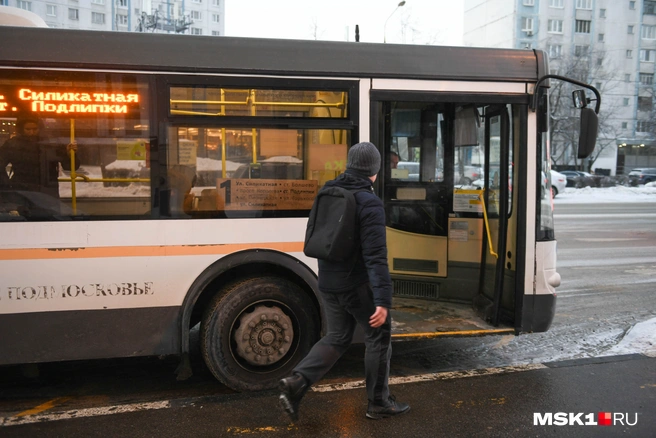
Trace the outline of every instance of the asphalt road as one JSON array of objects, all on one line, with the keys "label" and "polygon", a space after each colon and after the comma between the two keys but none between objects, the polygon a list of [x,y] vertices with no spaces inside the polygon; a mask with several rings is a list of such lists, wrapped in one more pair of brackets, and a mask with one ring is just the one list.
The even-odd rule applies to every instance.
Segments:
[{"label": "asphalt road", "polygon": [[[101,414],[87,410],[68,411],[68,419],[0,427],[0,435],[6,438],[21,437],[222,437],[226,436],[295,437],[505,437],[590,437],[611,436],[652,437],[656,426],[656,359],[636,356],[543,365],[529,370],[509,370],[495,374],[448,376],[427,381],[391,386],[397,397],[411,405],[411,410],[402,416],[378,421],[365,419],[366,395],[364,388],[308,393],[302,403],[299,420],[293,423],[277,407],[276,392],[169,400],[148,406],[144,403],[128,412],[106,411]],[[610,414],[609,426],[600,426],[601,413]],[[566,424],[557,425],[557,413],[566,417]]]}]

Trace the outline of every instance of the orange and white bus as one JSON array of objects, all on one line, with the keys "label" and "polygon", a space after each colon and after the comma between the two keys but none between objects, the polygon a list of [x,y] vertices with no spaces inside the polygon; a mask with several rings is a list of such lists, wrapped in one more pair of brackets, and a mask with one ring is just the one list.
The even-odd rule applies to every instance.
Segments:
[{"label": "orange and white bus", "polygon": [[[380,148],[384,163],[374,188],[386,207],[390,269],[394,284],[394,336],[398,338],[547,331],[553,317],[558,283],[551,200],[542,174],[549,171],[547,80],[536,85],[549,68],[542,51],[233,38],[2,27],[0,71],[0,154],[6,175],[0,196],[0,365],[155,355],[180,355],[182,377],[189,372],[190,331],[200,329],[200,348],[207,366],[218,379],[235,390],[269,389],[299,361],[321,335],[323,327],[321,299],[317,289],[317,261],[302,254],[307,216],[318,188],[344,170],[349,145],[370,140]],[[23,119],[37,119],[40,137],[31,144],[43,188],[14,185],[17,171],[3,149]],[[55,149],[76,142],[70,166],[47,167]]]}]

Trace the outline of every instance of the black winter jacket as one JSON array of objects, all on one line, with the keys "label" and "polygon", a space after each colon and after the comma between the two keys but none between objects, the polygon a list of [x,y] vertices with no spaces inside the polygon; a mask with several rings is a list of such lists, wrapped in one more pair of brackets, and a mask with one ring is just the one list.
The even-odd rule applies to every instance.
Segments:
[{"label": "black winter jacket", "polygon": [[389,272],[387,256],[385,211],[382,201],[374,194],[371,180],[354,171],[348,170],[335,179],[326,183],[326,186],[337,186],[352,190],[363,190],[355,193],[357,208],[356,239],[360,242],[357,257],[344,262],[332,262],[324,260],[318,260],[319,268],[319,289],[324,292],[335,293],[345,292],[359,285],[369,282],[373,291],[375,305],[390,308],[392,300],[392,286]]}]

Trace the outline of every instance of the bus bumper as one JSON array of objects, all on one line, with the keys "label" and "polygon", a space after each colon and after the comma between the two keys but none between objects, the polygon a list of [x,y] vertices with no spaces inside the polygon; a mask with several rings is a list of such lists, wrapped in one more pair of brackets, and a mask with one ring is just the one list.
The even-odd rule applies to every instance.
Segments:
[{"label": "bus bumper", "polygon": [[544,332],[548,330],[554,318],[556,305],[556,294],[536,294],[534,295],[525,295],[524,300],[522,314],[522,321],[521,332]]}]

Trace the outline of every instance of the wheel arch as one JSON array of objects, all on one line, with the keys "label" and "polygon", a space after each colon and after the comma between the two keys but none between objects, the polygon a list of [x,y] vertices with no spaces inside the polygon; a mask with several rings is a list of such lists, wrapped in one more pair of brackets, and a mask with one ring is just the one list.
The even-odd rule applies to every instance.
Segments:
[{"label": "wheel arch", "polygon": [[191,328],[199,322],[205,308],[212,298],[221,291],[223,286],[238,278],[242,278],[265,275],[273,275],[285,278],[297,284],[312,300],[321,315],[321,327],[324,328],[323,310],[320,304],[317,276],[306,264],[288,254],[277,251],[265,249],[257,249],[240,251],[226,256],[216,261],[201,273],[192,284],[187,293],[183,302],[179,320],[179,326],[181,338],[181,354],[189,353],[189,340]]}]

